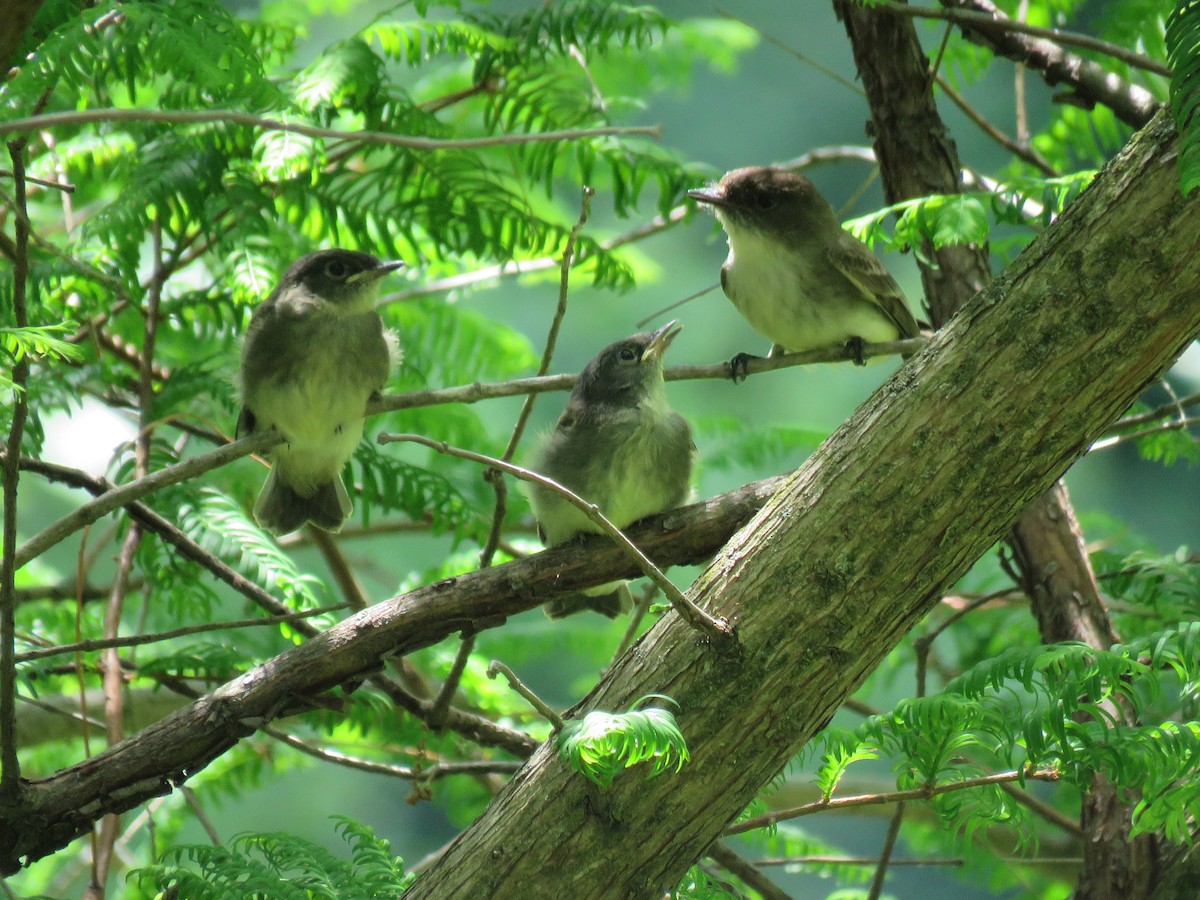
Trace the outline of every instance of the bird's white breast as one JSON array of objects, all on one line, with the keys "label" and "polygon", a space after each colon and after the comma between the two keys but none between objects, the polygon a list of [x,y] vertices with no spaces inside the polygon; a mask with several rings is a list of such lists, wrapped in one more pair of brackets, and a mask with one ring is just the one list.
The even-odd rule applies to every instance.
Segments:
[{"label": "bird's white breast", "polygon": [[896,327],[865,298],[843,295],[835,296],[822,290],[821,285],[829,282],[828,272],[817,267],[830,267],[823,255],[794,252],[775,239],[723,219],[730,247],[724,270],[725,290],[728,297],[759,334],[793,352],[843,343],[853,336],[870,342],[895,340],[898,335]]},{"label": "bird's white breast", "polygon": [[287,379],[276,379],[270,389],[259,392],[254,412],[262,427],[275,426],[287,439],[287,443],[277,448],[271,456],[281,476],[301,494],[335,478],[362,438],[365,407],[371,393],[380,386],[369,383],[367,368],[362,362],[359,341],[350,330],[339,326],[340,312],[308,310],[307,316],[326,320],[316,333],[320,335],[306,351],[306,365]]}]

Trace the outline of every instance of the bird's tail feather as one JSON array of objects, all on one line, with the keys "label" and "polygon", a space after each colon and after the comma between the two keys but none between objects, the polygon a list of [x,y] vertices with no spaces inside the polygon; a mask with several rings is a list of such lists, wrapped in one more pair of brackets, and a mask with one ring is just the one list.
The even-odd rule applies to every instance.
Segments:
[{"label": "bird's tail feather", "polygon": [[319,486],[311,496],[304,497],[277,476],[276,469],[272,468],[255,504],[254,516],[259,525],[277,536],[292,532],[311,522],[314,526],[330,532],[339,531],[352,511],[350,499],[340,476]]},{"label": "bird's tail feather", "polygon": [[[632,599],[626,582],[618,582],[614,589],[600,595],[591,595],[587,593],[574,594],[548,602],[544,607],[545,614],[553,620],[591,609],[609,618],[616,618],[622,613],[629,610],[632,605]],[[613,587],[611,584],[603,587]]]}]

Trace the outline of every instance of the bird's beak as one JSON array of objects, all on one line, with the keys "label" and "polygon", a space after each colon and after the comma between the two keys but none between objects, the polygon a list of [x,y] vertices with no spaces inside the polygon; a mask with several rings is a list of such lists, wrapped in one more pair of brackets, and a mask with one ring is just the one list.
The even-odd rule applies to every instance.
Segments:
[{"label": "bird's beak", "polygon": [[720,208],[728,206],[728,202],[722,189],[718,186],[702,188],[687,191],[687,195],[700,203],[711,205]]},{"label": "bird's beak", "polygon": [[652,334],[648,345],[642,356],[643,362],[657,358],[661,358],[673,340],[683,328],[676,320],[672,320]]},{"label": "bird's beak", "polygon": [[367,283],[377,281],[391,272],[402,268],[407,264],[400,260],[383,262],[374,268],[365,270],[350,276],[347,280],[348,284]]}]

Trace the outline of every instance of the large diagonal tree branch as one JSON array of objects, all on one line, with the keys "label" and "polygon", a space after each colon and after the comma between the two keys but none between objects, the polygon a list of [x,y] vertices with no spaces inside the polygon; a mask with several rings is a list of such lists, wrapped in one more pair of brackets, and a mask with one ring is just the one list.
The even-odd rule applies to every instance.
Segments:
[{"label": "large diagonal tree branch", "polygon": [[[891,202],[923,196],[940,183],[942,192],[952,193],[961,166],[936,106],[926,75],[928,64],[911,24],[867,11],[843,0],[834,3],[844,20],[872,111],[877,156],[880,160],[885,188]],[[1064,483],[1058,481],[1020,517],[1007,537],[1046,643],[1077,640],[1105,650],[1115,639],[1095,581]],[[1092,900],[1145,896],[1153,879],[1154,836],[1149,834],[1130,840],[1131,810],[1116,800],[1112,786],[1100,775],[1083,801],[1082,823],[1087,834],[1078,896]],[[939,257],[939,275],[926,274],[927,301],[937,325],[969,299],[968,281],[976,278],[987,281],[987,247],[961,247],[952,255]],[[971,277],[946,277],[963,270]]]},{"label": "large diagonal tree branch", "polygon": [[[731,544],[694,589],[700,602],[736,617],[740,651],[720,656],[670,614],[627,654],[587,705],[621,707],[650,688],[676,695],[695,756],[678,780],[618,785],[609,797],[594,797],[544,749],[451,852],[468,884],[461,896],[527,896],[535,875],[550,891],[577,877],[577,896],[612,896],[610,876],[642,892],[671,881],[826,717],[960,572],[997,537],[997,529],[1062,471],[1177,353],[1200,325],[1197,204],[1185,205],[1175,196],[1169,126],[1163,122],[1104,175],[1014,266],[1011,277],[981,298],[829,440],[771,505],[771,512]],[[359,680],[390,655],[406,653],[464,627],[485,627],[558,593],[635,572],[620,549],[594,541],[426,587],[364,611],[88,761],[22,787],[19,802],[0,811],[0,871],[57,850],[99,816],[168,791],[256,727],[303,706],[314,693]],[[632,532],[660,564],[707,556],[727,538],[731,522],[745,522],[774,485],[763,484],[664,517]],[[559,838],[570,853],[595,840],[607,873],[550,864],[536,847],[551,851]],[[442,879],[455,877],[444,861],[431,870],[425,896],[456,896]],[[1144,297],[1146,266],[1172,272],[1162,292]],[[651,836],[628,826],[635,821],[657,821]],[[473,878],[508,877],[495,892]]]},{"label": "large diagonal tree branch", "polygon": [[[672,614],[660,621],[627,653],[576,711],[625,708],[647,693],[674,697],[693,758],[680,774],[647,781],[632,772],[602,793],[572,771],[547,744],[407,894],[408,899],[451,897],[651,897],[672,885],[761,788],[827,721],[840,704],[956,580],[1188,344],[1200,328],[1200,201],[1184,202],[1176,192],[1175,141],[1168,118],[1161,116],[1136,138],[1064,215],[826,441],[719,555],[691,589],[696,603],[736,624],[739,649],[721,654]],[[1148,272],[1157,274],[1155,291],[1146,291]]]},{"label": "large diagonal tree branch", "polygon": [[[624,550],[599,537],[479,572],[441,581],[372,607],[262,665],[114,747],[48,778],[22,783],[17,801],[0,807],[0,874],[9,874],[23,863],[47,856],[90,829],[92,822],[106,813],[123,811],[170,790],[262,725],[317,704],[317,695],[341,685],[351,690],[381,667],[386,659],[432,645],[465,628],[476,632],[502,624],[506,617],[534,607],[559,594],[567,594],[619,577],[636,577],[640,571]],[[659,564],[694,564],[709,559],[766,501],[782,481],[781,477],[749,484],[736,491],[652,519],[626,532]],[[494,738],[488,741],[523,755],[522,749]],[[403,708],[414,698],[388,694]],[[467,735],[466,724],[455,729]]]}]

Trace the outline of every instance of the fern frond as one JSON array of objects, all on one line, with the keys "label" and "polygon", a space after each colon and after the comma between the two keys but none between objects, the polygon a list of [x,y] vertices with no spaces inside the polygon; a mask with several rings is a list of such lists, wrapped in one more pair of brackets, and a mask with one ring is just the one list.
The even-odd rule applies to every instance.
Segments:
[{"label": "fern frond", "polygon": [[[153,98],[160,108],[191,108],[206,106],[263,109],[281,105],[284,98],[263,71],[262,61],[248,35],[223,5],[211,0],[171,0],[167,2],[126,2],[112,5],[109,18],[91,6],[69,18],[42,42],[36,55],[25,63],[0,91],[0,102],[17,115],[26,114],[51,85],[56,90],[50,108],[71,108],[78,96],[94,97],[107,106],[117,98],[136,104],[140,91],[153,89]],[[103,18],[103,28],[94,24]]]},{"label": "fern frond", "polygon": [[[178,512],[181,528],[199,544],[269,591],[281,594],[284,601],[297,609],[312,609],[328,601],[325,585],[318,578],[301,572],[292,560],[249,518],[238,504],[228,497],[211,488],[202,488],[197,499],[182,506]],[[332,620],[324,622],[313,622],[318,626],[332,624]]]},{"label": "fern frond", "polygon": [[479,22],[467,20],[435,20],[421,19],[401,22],[375,22],[361,32],[360,37],[367,42],[377,42],[382,52],[388,57],[414,66],[440,55],[457,55],[477,57],[487,54],[504,55],[516,50],[516,42],[513,38],[493,32]]},{"label": "fern frond", "polygon": [[164,854],[162,862],[131,872],[129,878],[147,892],[168,891],[197,900],[215,900],[233,896],[250,898],[267,897],[283,900],[302,900],[313,897],[336,897],[342,900],[370,900],[397,896],[410,886],[417,876],[404,873],[403,861],[391,855],[388,842],[377,838],[367,826],[339,817],[336,831],[351,848],[351,861],[342,860],[322,846],[290,834],[269,832],[234,836],[229,847],[202,845],[176,847]]},{"label": "fern frond", "polygon": [[0,327],[0,348],[14,364],[27,356],[43,359],[49,358],[64,361],[78,361],[82,355],[80,349],[75,345],[61,339],[57,336],[70,333],[78,326],[75,322],[69,320],[53,324],[19,327]]},{"label": "fern frond", "polygon": [[560,754],[573,768],[598,785],[608,788],[620,770],[645,762],[651,763],[648,779],[670,769],[679,771],[691,756],[671,711],[659,708],[649,708],[625,713],[590,712],[581,720],[568,720],[556,736],[555,741]]},{"label": "fern frond", "polygon": [[1188,196],[1200,183],[1200,0],[1177,0],[1167,19],[1165,36],[1169,63],[1173,72],[1170,89],[1170,106],[1179,136],[1179,151],[1178,164],[1181,193]]},{"label": "fern frond", "polygon": [[415,521],[431,520],[435,532],[457,532],[473,521],[473,506],[447,477],[430,470],[407,464],[381,452],[377,446],[363,441],[356,450],[350,468],[357,468],[362,502],[359,506],[364,524],[369,525],[371,516],[381,511],[399,511]]}]

